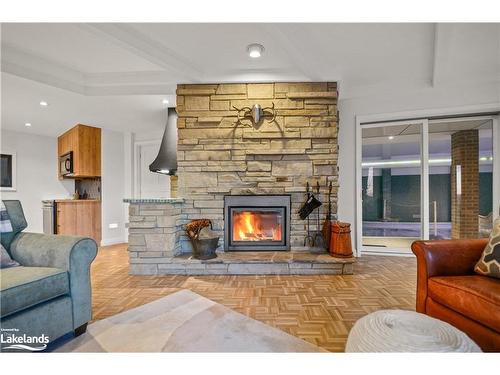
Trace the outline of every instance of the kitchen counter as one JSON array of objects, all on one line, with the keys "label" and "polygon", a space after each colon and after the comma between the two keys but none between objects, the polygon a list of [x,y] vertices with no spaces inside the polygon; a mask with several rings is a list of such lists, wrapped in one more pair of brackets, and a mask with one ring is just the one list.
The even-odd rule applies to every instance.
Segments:
[{"label": "kitchen counter", "polygon": [[[44,220],[44,233],[89,237],[95,240],[98,245],[101,241],[101,199],[77,199],[68,198],[64,199],[43,200]],[[47,228],[45,228],[45,220],[47,223]]]},{"label": "kitchen counter", "polygon": [[74,199],[68,198],[70,199],[57,199],[53,201],[57,203],[78,202],[101,202],[101,200],[97,199]]}]

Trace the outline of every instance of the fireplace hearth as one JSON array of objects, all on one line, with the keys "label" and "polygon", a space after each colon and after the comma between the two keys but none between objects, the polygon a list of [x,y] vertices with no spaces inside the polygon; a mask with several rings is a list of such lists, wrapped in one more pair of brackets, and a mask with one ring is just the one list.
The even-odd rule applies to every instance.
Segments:
[{"label": "fireplace hearth", "polygon": [[224,197],[224,245],[226,251],[283,251],[290,250],[290,213],[291,199],[290,195],[233,195]]}]

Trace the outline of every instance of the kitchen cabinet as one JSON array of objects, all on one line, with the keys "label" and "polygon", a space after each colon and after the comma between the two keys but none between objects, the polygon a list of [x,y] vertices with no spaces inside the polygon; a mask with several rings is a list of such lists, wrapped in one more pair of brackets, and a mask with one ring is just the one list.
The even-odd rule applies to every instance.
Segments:
[{"label": "kitchen cabinet", "polygon": [[56,233],[64,235],[75,235],[93,238],[99,246],[101,239],[101,202],[98,200],[56,200]]},{"label": "kitchen cabinet", "polygon": [[70,176],[62,176],[59,170],[59,178],[88,178],[101,176],[101,129],[99,128],[79,124],[58,137],[58,158],[70,152],[73,152],[73,174]]}]

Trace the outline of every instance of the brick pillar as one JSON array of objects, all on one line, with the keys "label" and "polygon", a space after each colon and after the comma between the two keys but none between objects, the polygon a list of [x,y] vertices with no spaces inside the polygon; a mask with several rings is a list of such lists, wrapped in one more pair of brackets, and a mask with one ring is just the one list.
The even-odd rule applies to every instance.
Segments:
[{"label": "brick pillar", "polygon": [[[451,152],[452,156],[451,171],[451,207],[452,229],[452,238],[456,239],[465,238],[478,238],[479,214],[479,143],[478,130],[463,130],[452,134],[451,139]],[[461,184],[457,180],[457,169],[461,170]]]}]

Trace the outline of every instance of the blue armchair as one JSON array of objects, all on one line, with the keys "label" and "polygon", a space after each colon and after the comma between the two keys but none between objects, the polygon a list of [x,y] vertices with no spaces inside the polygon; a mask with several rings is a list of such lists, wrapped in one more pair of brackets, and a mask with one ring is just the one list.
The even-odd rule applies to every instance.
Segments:
[{"label": "blue armchair", "polygon": [[76,336],[85,332],[87,324],[91,319],[91,295],[90,266],[97,253],[97,246],[94,240],[84,237],[51,235],[22,232],[27,226],[20,201],[4,200],[13,228],[13,233],[3,233],[0,240],[13,259],[22,266],[0,269],[0,304],[1,314],[0,325],[2,329],[16,330],[16,335],[40,336],[44,334],[51,342],[68,333],[74,332]]}]

